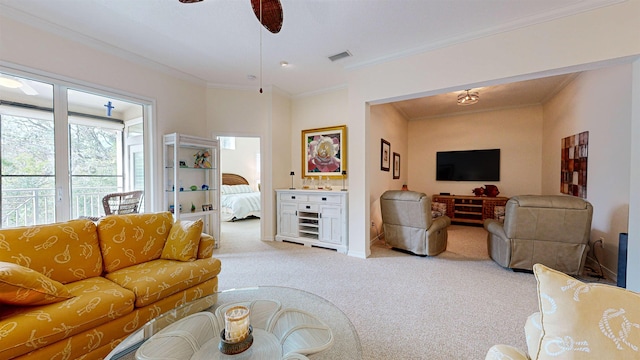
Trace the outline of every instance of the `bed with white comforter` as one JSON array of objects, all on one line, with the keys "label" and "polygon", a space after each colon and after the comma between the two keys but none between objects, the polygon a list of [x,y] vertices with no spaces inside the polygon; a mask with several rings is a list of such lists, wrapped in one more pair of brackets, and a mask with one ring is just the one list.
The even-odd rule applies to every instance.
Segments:
[{"label": "bed with white comforter", "polygon": [[233,221],[250,217],[260,217],[260,192],[257,192],[248,185],[222,185],[221,190],[221,206],[223,210],[223,221]]}]

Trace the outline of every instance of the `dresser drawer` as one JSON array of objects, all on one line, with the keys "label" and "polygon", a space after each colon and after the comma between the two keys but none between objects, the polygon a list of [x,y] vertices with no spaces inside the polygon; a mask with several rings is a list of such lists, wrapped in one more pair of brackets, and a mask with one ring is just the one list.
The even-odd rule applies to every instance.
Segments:
[{"label": "dresser drawer", "polygon": [[298,210],[301,211],[305,211],[318,212],[319,208],[320,207],[316,204],[304,203],[299,203],[298,206]]},{"label": "dresser drawer", "polygon": [[313,194],[308,196],[308,201],[313,202],[324,203],[339,204],[342,202],[341,197],[340,195],[320,194]]},{"label": "dresser drawer", "polygon": [[285,193],[281,193],[280,196],[280,200],[283,201],[294,201],[296,202],[301,201],[305,201],[305,203],[308,199],[308,196],[305,194],[297,194]]}]

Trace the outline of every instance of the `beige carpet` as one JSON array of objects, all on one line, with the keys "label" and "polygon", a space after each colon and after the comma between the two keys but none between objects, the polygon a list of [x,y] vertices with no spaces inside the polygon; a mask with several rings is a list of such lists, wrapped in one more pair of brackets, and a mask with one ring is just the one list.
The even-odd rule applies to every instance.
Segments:
[{"label": "beige carpet", "polygon": [[364,359],[484,359],[487,350],[496,343],[505,343],[525,349],[524,323],[528,315],[537,310],[535,280],[532,274],[514,272],[502,268],[489,259],[486,248],[486,233],[484,228],[454,225],[450,227],[448,250],[436,257],[418,257],[391,250],[379,242],[373,243],[371,257],[367,259],[354,258],[326,249],[314,248],[288,243],[259,241],[259,219],[223,224],[221,248],[214,253],[222,262],[222,271],[219,277],[219,289],[225,289],[264,285],[288,286],[305,290],[325,298],[340,308],[351,320],[358,332],[361,341]]}]

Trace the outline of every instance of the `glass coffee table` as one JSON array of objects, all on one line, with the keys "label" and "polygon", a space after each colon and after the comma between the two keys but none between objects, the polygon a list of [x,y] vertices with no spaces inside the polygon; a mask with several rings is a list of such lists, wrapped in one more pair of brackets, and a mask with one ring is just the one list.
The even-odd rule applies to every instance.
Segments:
[{"label": "glass coffee table", "polygon": [[[358,334],[350,320],[342,311],[326,299],[302,290],[284,287],[268,286],[224,290],[178,307],[151,320],[117,346],[105,359],[110,360],[150,360],[156,358],[166,358],[166,355],[187,360],[208,359],[305,359],[305,355],[310,359],[362,359],[362,351]],[[223,312],[235,304],[250,307],[254,342],[248,350],[236,355],[226,355],[217,350],[220,339],[220,330],[224,328]]]}]

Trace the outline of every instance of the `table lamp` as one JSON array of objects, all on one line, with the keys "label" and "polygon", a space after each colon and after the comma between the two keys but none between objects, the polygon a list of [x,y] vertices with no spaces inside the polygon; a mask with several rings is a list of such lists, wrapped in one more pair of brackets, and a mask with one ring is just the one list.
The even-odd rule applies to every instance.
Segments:
[{"label": "table lamp", "polygon": [[345,177],[347,174],[346,170],[343,170],[341,174],[342,174],[342,187],[341,191],[347,191],[347,189],[345,187]]},{"label": "table lamp", "polygon": [[290,172],[291,180],[291,185],[290,190],[296,189],[295,188],[293,184],[294,178],[293,178],[295,174],[294,171],[292,171]]}]

